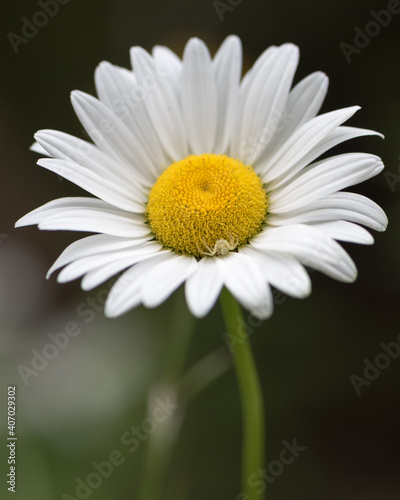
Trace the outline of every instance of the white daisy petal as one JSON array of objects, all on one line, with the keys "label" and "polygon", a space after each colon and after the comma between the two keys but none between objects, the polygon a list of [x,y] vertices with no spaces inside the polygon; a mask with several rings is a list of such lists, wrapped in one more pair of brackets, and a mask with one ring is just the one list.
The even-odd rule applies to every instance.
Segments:
[{"label": "white daisy petal", "polygon": [[308,153],[322,141],[331,132],[354,114],[359,109],[358,105],[353,107],[335,111],[321,115],[307,122],[294,132],[278,151],[262,164],[258,165],[256,169],[263,181],[267,183],[288,171]]},{"label": "white daisy petal", "polygon": [[[147,257],[153,259],[154,255],[150,254],[139,258],[137,257],[128,257],[112,262],[106,264],[87,272],[81,281],[81,286],[82,290],[89,291],[93,289],[119,273],[131,267],[139,262],[146,261]],[[165,252],[158,252],[157,255],[162,254]]]},{"label": "white daisy petal", "polygon": [[269,196],[270,205],[268,210],[272,213],[282,213],[295,210],[333,193],[337,191],[366,180],[376,175],[383,170],[384,166],[381,160],[377,156],[361,153],[349,153],[332,157],[321,161],[306,168],[287,185],[272,191]]},{"label": "white daisy petal", "polygon": [[184,128],[182,115],[178,101],[173,89],[172,89],[168,78],[157,74],[157,68],[155,63],[151,56],[144,50],[139,47],[133,47],[130,52],[131,56],[132,66],[137,77],[138,85],[143,89],[144,95],[143,101],[147,108],[150,118],[164,148],[170,157],[175,161],[177,161],[187,156],[188,152],[186,132]]},{"label": "white daisy petal", "polygon": [[81,187],[88,192],[121,209],[138,213],[145,213],[145,208],[144,201],[138,202],[129,187],[125,184],[108,180],[73,161],[53,159],[46,158],[38,160],[37,164],[59,175]]},{"label": "white daisy petal", "polygon": [[66,230],[77,231],[94,232],[126,237],[140,237],[150,234],[150,228],[144,224],[144,219],[140,218],[136,215],[135,220],[132,213],[128,216],[116,214],[111,210],[94,210],[78,208],[72,208],[70,209],[64,209],[61,213],[44,218],[38,225],[39,229],[44,230]]},{"label": "white daisy petal", "polygon": [[250,137],[242,137],[243,116],[248,104],[248,98],[255,81],[259,80],[259,74],[263,69],[275,56],[279,49],[275,46],[271,46],[261,54],[251,69],[246,74],[242,80],[240,87],[237,106],[236,113],[233,125],[229,152],[232,157],[240,157],[242,153],[252,154],[253,148],[257,146],[258,138]]},{"label": "white daisy petal", "polygon": [[144,177],[139,174],[132,176],[132,168],[123,162],[117,161],[106,154],[94,145],[88,142],[67,134],[53,130],[41,130],[35,134],[35,138],[46,151],[54,158],[64,160],[70,160],[75,162],[108,180],[121,183],[128,185],[138,199],[145,202],[148,189],[142,189],[147,182]]},{"label": "white daisy petal", "polygon": [[328,86],[328,78],[323,72],[316,72],[309,75],[302,80],[290,91],[284,111],[281,116],[277,116],[275,130],[270,130],[274,133],[273,138],[269,146],[257,161],[257,163],[261,163],[266,156],[272,155],[275,150],[289,138],[294,131],[302,125],[316,116],[320,109],[325,98]]},{"label": "white daisy petal", "polygon": [[31,212],[16,222],[16,227],[28,225],[38,224],[39,229],[48,230],[65,230],[98,232],[116,236],[129,237],[142,237],[151,233],[150,228],[145,223],[145,219],[143,215],[126,212],[110,206],[107,202],[93,198],[65,198],[54,200]]},{"label": "white daisy petal", "polygon": [[182,80],[182,96],[181,98],[183,115],[191,149],[194,154],[201,154],[205,151],[212,151],[215,143],[215,139],[217,128],[217,92],[211,59],[208,49],[202,41],[196,38],[192,38],[187,44],[185,48],[183,57]]},{"label": "white daisy petal", "polygon": [[66,197],[54,200],[53,200],[30,212],[21,218],[15,223],[15,227],[18,227],[37,224],[48,215],[52,215],[65,208],[78,207],[89,208],[106,206],[102,201],[94,198],[82,197]]},{"label": "white daisy petal", "polygon": [[167,260],[156,265],[147,275],[142,291],[142,298],[143,304],[147,307],[152,308],[156,307],[166,300],[178,287],[196,271],[197,267],[197,263],[194,257],[183,256],[174,254],[176,255]]},{"label": "white daisy petal", "polygon": [[387,217],[382,209],[373,201],[359,194],[347,192],[336,192],[318,200],[300,209],[294,211],[281,214],[268,214],[268,224],[274,226],[279,226],[283,225],[338,220],[345,220],[363,225],[371,228],[377,231],[384,231],[388,223]]},{"label": "white daisy petal", "polygon": [[[157,177],[169,163],[161,145],[159,138],[152,124],[147,110],[144,101],[146,94],[136,81],[133,72],[127,70],[113,65],[107,62],[103,62],[96,68],[95,77],[96,89],[101,101],[109,107],[121,121],[122,120],[143,148],[145,154],[151,161],[146,164],[150,169],[153,174]],[[131,145],[136,149],[135,145]]]},{"label": "white daisy petal", "polygon": [[119,316],[142,302],[142,288],[146,281],[148,273],[158,264],[174,257],[172,253],[159,255],[138,263],[126,271],[116,282],[111,289],[105,304],[105,315],[110,318]]},{"label": "white daisy petal", "polygon": [[94,255],[76,260],[65,267],[60,272],[58,276],[57,281],[61,283],[72,281],[91,271],[95,270],[112,263],[122,260],[130,259],[130,264],[132,265],[142,260],[144,260],[161,251],[161,246],[155,242],[149,242],[136,247],[123,249],[118,251],[104,252],[98,255]]},{"label": "white daisy petal", "polygon": [[49,278],[53,272],[76,260],[83,258],[100,254],[106,252],[114,251],[116,252],[128,248],[132,248],[148,241],[148,238],[124,238],[102,234],[98,234],[83,238],[69,245],[56,260],[47,273],[46,278]]},{"label": "white daisy petal", "polygon": [[97,67],[95,71],[95,84],[96,90],[99,100],[112,110],[130,129],[130,126],[136,127],[136,121],[130,107],[134,107],[135,102],[134,97],[136,78],[133,72],[124,68],[119,67],[103,60]]},{"label": "white daisy petal", "polygon": [[[253,164],[267,145],[273,134],[266,134],[271,130],[275,131],[277,119],[282,116],[299,58],[299,52],[297,47],[291,44],[286,44],[279,48],[273,56],[267,60],[262,69],[254,79],[248,93],[247,100],[242,119],[241,133],[239,147],[239,156],[245,164]],[[257,144],[249,149],[249,145]]]},{"label": "white daisy petal", "polygon": [[268,189],[275,189],[287,182],[303,169],[307,165],[308,165],[328,150],[345,141],[361,136],[376,135],[382,137],[382,135],[372,130],[341,126],[331,132],[304,156],[296,163],[291,166],[290,170],[287,170],[276,178],[268,182]]},{"label": "white daisy petal", "polygon": [[273,300],[271,291],[269,286],[260,272],[258,264],[248,256],[241,253],[236,253],[232,252],[220,259],[222,266],[225,285],[232,294],[242,305],[259,319],[267,319],[273,313]]},{"label": "white daisy petal", "polygon": [[223,285],[223,279],[219,264],[219,259],[205,257],[198,262],[197,270],[187,279],[185,286],[185,294],[189,310],[197,317],[203,317],[207,315],[214,305],[219,295]]},{"label": "white daisy petal", "polygon": [[360,226],[347,221],[337,220],[338,221],[321,222],[312,224],[311,227],[319,230],[336,240],[368,245],[369,245],[374,243],[374,239],[369,232]]},{"label": "white daisy petal", "polygon": [[273,55],[280,49],[276,46],[270,46],[258,57],[253,65],[246,73],[242,79],[241,84],[241,97],[245,97],[245,94],[249,92],[250,87],[255,78],[257,78],[258,73],[262,70],[267,61],[273,57]]},{"label": "white daisy petal", "polygon": [[152,53],[156,66],[157,72],[160,76],[168,78],[170,85],[178,100],[180,96],[181,84],[182,62],[174,52],[167,47],[158,45],[153,48]]},{"label": "white daisy petal", "polygon": [[151,161],[142,145],[121,120],[107,106],[97,99],[81,91],[73,91],[71,94],[71,102],[78,117],[87,132],[97,146],[103,151],[113,158],[124,162],[138,172],[139,175],[145,178],[149,186],[156,180]]},{"label": "white daisy petal", "polygon": [[329,276],[340,281],[349,282],[353,282],[358,274],[354,263],[349,256],[337,242],[320,231],[310,226],[304,225],[290,225],[288,226],[273,228],[269,227],[262,233],[256,236],[252,239],[251,244],[254,248],[266,252],[272,251],[286,253],[296,258],[304,265],[320,271]]},{"label": "white daisy petal", "polygon": [[215,55],[213,62],[217,93],[218,119],[216,142],[214,152],[218,154],[224,153],[227,149],[236,112],[242,67],[242,47],[240,39],[235,36],[229,36],[225,40]]},{"label": "white daisy petal", "polygon": [[307,297],[311,292],[311,281],[304,267],[291,255],[270,251],[267,253],[260,251],[248,246],[240,249],[240,253],[247,255],[255,260],[259,264],[259,268],[265,280],[275,287],[288,295],[299,298]]},{"label": "white daisy petal", "polygon": [[32,151],[45,156],[51,156],[47,150],[37,142],[35,141],[30,147],[29,149]]},{"label": "white daisy petal", "polygon": [[318,71],[309,75],[296,84],[290,92],[287,103],[286,110],[288,114],[296,115],[290,123],[293,131],[304,123],[315,117],[319,112],[327,93],[329,79],[325,73]]}]

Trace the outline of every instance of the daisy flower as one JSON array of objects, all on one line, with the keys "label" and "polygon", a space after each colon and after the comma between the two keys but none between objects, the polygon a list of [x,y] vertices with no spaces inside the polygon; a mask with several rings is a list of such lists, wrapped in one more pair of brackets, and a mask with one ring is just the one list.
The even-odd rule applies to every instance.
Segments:
[{"label": "daisy flower", "polygon": [[197,38],[189,39],[181,59],[167,47],[156,46],[150,54],[140,47],[131,48],[132,71],[102,62],[94,73],[98,98],[79,91],[72,92],[72,106],[91,140],[87,141],[53,130],[38,131],[33,149],[45,156],[37,164],[75,183],[93,196],[56,199],[22,217],[16,226],[36,225],[43,230],[67,230],[99,233],[76,241],[66,248],[47,274],[63,268],[58,275],[59,283],[81,278],[82,289],[90,290],[122,271],[106,300],[106,316],[115,317],[140,304],[150,308],[158,306],[184,283],[188,308],[197,317],[204,317],[214,305],[223,287],[227,288],[240,304],[261,320],[269,317],[273,310],[272,286],[293,297],[302,298],[310,295],[311,285],[305,265],[343,282],[353,282],[357,274],[355,265],[338,241],[371,244],[374,238],[361,225],[380,231],[386,230],[387,219],[381,208],[365,196],[342,190],[377,175],[383,168],[383,162],[374,155],[362,153],[341,154],[317,161],[330,148],[355,137],[378,134],[374,131],[341,125],[360,108],[355,106],[318,115],[327,90],[328,80],[325,74],[316,71],[292,87],[299,56],[298,48],[291,44],[268,48],[242,79],[242,47],[238,37],[229,35],[212,59],[205,43]]}]

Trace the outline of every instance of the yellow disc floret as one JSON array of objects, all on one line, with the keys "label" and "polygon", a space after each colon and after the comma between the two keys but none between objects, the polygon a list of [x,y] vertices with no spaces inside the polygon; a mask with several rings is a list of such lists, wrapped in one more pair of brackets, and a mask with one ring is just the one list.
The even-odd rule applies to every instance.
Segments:
[{"label": "yellow disc floret", "polygon": [[168,248],[172,249],[178,253],[200,257],[206,255],[223,254],[246,243],[249,239],[260,231],[267,214],[267,196],[260,179],[251,167],[224,155],[206,154],[198,156],[193,155],[169,166],[152,187],[149,197],[146,214],[150,226],[158,241]]}]

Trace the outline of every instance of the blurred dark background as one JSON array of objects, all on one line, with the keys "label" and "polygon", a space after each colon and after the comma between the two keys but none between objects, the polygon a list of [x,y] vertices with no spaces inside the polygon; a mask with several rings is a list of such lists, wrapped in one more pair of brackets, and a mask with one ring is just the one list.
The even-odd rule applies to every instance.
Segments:
[{"label": "blurred dark background", "polygon": [[[79,282],[59,286],[54,278],[46,282],[46,271],[65,246],[76,239],[75,233],[41,232],[34,228],[12,229],[15,221],[29,211],[57,197],[80,195],[82,190],[35,165],[37,155],[29,151],[35,130],[52,127],[82,137],[82,129],[69,103],[69,92],[75,88],[94,94],[93,72],[101,60],[129,67],[129,47],[137,44],[149,50],[156,44],[168,45],[180,55],[189,36],[204,38],[213,53],[227,35],[235,32],[243,41],[246,70],[267,46],[289,41],[300,45],[301,59],[295,81],[318,69],[330,76],[330,87],[323,111],[359,104],[362,108],[348,124],[380,131],[387,138],[361,138],[336,148],[336,152],[365,151],[380,155],[386,164],[386,172],[353,189],[372,198],[384,208],[389,218],[388,232],[377,235],[374,247],[345,245],[358,266],[359,278],[353,286],[339,283],[314,272],[312,297],[301,301],[278,296],[274,316],[255,329],[251,339],[261,376],[267,411],[267,462],[278,458],[284,439],[307,448],[268,485],[269,500],[298,499],[400,500],[399,357],[356,394],[350,375],[364,377],[365,359],[372,361],[382,352],[381,343],[397,342],[399,332],[399,293],[400,91],[400,13],[384,17],[385,27],[373,27],[374,13],[394,7],[400,12],[400,2],[330,0],[316,2],[246,0],[233,2],[191,1],[69,0],[28,42],[12,46],[10,33],[20,36],[24,17],[30,20],[42,9],[39,1],[3,3],[1,19],[1,103],[0,126],[1,168],[0,282],[1,350],[1,434],[6,437],[6,385],[18,385],[17,499],[52,500],[76,496],[76,478],[86,479],[93,471],[92,462],[106,460],[114,449],[124,453],[125,462],[88,495],[94,500],[137,498],[146,442],[131,454],[120,444],[120,436],[133,425],[139,426],[145,417],[146,402],[162,366],[169,333],[180,320],[173,311],[174,297],[154,312],[140,308],[112,322],[103,317],[104,287],[87,294],[80,291]],[[166,498],[199,500],[206,498],[240,499],[241,414],[234,371],[229,369],[188,404],[167,476]],[[219,307],[196,325],[187,360],[188,368],[213,351],[226,348]],[[49,341],[48,334],[64,331],[68,322],[76,322],[81,333],[44,368],[24,382],[20,365],[31,367],[32,349],[40,351]],[[375,33],[363,41],[366,46],[345,57],[342,42],[355,46],[356,31]],[[7,495],[5,475],[7,449],[2,438],[2,490]],[[82,306],[93,312],[81,316]]]}]

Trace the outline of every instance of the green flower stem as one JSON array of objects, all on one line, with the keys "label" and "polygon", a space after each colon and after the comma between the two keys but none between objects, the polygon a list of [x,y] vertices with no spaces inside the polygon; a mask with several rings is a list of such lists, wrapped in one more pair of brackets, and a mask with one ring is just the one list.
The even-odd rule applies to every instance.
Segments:
[{"label": "green flower stem", "polygon": [[151,418],[154,402],[158,400],[169,401],[178,407],[162,422],[157,422],[157,428],[147,439],[143,468],[137,498],[141,500],[159,500],[163,498],[166,487],[166,478],[173,448],[175,444],[184,411],[184,403],[178,396],[182,374],[185,366],[190,340],[196,324],[195,319],[188,311],[182,294],[176,293],[173,299],[171,318],[168,330],[165,351],[163,355],[164,365],[161,370],[158,383],[153,387],[150,396],[148,413]]},{"label": "green flower stem", "polygon": [[243,424],[242,463],[242,491],[245,495],[246,500],[260,500],[265,496],[257,491],[261,488],[249,485],[249,478],[260,470],[264,470],[264,448],[265,444],[264,425],[264,409],[261,388],[248,337],[241,333],[246,329],[241,308],[228,290],[224,289],[221,294],[220,299],[227,329],[231,340],[230,345],[237,375],[242,408]]}]

